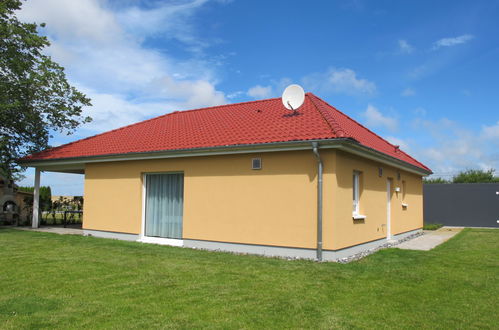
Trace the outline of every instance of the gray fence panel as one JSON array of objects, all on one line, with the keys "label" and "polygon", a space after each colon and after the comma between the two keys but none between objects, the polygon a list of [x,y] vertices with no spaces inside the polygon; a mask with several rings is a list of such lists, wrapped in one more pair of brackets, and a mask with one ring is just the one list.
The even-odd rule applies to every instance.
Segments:
[{"label": "gray fence panel", "polygon": [[450,226],[489,227],[495,227],[499,228],[499,183],[477,183],[475,184],[423,184],[424,210],[424,219],[425,223],[438,223]]}]

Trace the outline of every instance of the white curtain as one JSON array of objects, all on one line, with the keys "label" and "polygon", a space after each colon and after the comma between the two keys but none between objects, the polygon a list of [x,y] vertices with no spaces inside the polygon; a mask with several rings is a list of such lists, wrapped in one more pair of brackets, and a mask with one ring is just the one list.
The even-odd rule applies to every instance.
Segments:
[{"label": "white curtain", "polygon": [[146,236],[182,239],[183,198],[183,174],[177,173],[173,174],[146,174],[146,215],[145,232]]}]

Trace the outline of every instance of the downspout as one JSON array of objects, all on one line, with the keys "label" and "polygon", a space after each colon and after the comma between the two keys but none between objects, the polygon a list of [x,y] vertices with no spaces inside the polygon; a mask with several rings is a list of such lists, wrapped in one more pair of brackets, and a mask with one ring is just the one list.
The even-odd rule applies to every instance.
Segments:
[{"label": "downspout", "polygon": [[317,142],[313,142],[312,145],[314,154],[317,160],[318,170],[317,168],[318,173],[317,194],[317,261],[322,261],[322,237],[323,239],[322,230],[322,219],[323,197],[323,163],[318,150],[319,147]]}]

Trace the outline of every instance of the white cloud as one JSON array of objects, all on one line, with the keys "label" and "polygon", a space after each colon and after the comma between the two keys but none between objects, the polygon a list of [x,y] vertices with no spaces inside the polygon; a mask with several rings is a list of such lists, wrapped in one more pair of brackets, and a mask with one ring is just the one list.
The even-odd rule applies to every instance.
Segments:
[{"label": "white cloud", "polygon": [[[306,75],[299,80],[306,91],[311,91],[319,94],[334,93],[353,95],[374,95],[376,92],[376,84],[366,79],[357,77],[356,72],[351,69],[345,68],[328,68],[325,72],[313,73]],[[285,77],[280,79],[269,79],[270,84],[265,86],[259,85],[253,86],[247,91],[247,95],[257,99],[279,96],[289,84],[293,83],[292,79]],[[261,78],[269,78],[267,75],[265,76]]]},{"label": "white cloud", "polygon": [[391,131],[395,131],[398,127],[398,123],[397,119],[391,117],[385,116],[375,107],[373,105],[369,104],[366,110],[362,114],[366,121],[366,127],[378,127],[385,128]]},{"label": "white cloud", "polygon": [[[176,79],[170,76],[165,76],[156,81],[159,94],[166,96],[169,100],[174,101],[181,102],[179,106],[182,106],[188,108],[219,105],[226,103],[226,101],[224,93],[216,90],[214,85],[208,81],[203,79],[199,79],[195,80],[191,79]],[[151,90],[156,90],[152,87],[151,85]]]},{"label": "white cloud", "polygon": [[76,42],[80,40],[91,40],[96,43],[102,44],[122,42],[115,37],[121,37],[123,32],[114,15],[110,12],[101,7],[101,2],[97,0],[75,1],[51,0],[32,0],[23,3],[22,10],[18,13],[18,17],[22,20],[27,21],[43,22],[47,23],[47,28],[50,33],[56,33],[59,38]]},{"label": "white cloud", "polygon": [[316,73],[305,76],[302,80],[306,89],[321,92],[330,92],[350,94],[362,94],[371,95],[376,93],[376,84],[364,78],[358,78],[356,72],[351,69],[345,68],[329,68],[325,73]]},{"label": "white cloud", "polygon": [[399,51],[402,53],[409,54],[413,52],[414,51],[414,47],[411,45],[405,40],[398,40]]},{"label": "white cloud", "polygon": [[284,77],[279,79],[270,79],[270,84],[265,86],[260,85],[256,85],[248,89],[246,95],[256,99],[261,99],[280,96],[287,86],[295,82],[289,78]]},{"label": "white cloud", "polygon": [[88,130],[105,130],[164,113],[174,109],[178,110],[226,103],[225,94],[216,88],[217,75],[209,61],[200,59],[194,54],[191,59],[179,60],[162,51],[144,46],[144,40],[150,36],[178,40],[188,48],[195,47],[195,54],[208,45],[205,41],[199,42],[190,19],[206,1],[199,0],[170,3],[157,3],[155,7],[145,9],[137,7],[113,8],[105,1],[92,0],[84,1],[44,0],[33,0],[25,3],[19,15],[23,20],[48,23],[45,31],[53,44],[47,51],[54,59],[65,67],[71,82],[86,92],[93,100],[94,107],[84,110],[94,118],[94,123],[84,126]]},{"label": "white cloud", "polygon": [[148,98],[135,100],[128,98],[125,94],[109,93],[102,93],[95,90],[83,87],[78,88],[92,99],[93,106],[84,109],[84,114],[93,118],[92,122],[83,126],[82,129],[99,132],[105,131],[127,125],[152,117],[161,115],[176,110],[183,110],[217,105],[227,103],[223,93],[215,90],[211,84],[203,80],[176,80],[170,77],[166,76],[158,80],[153,85],[151,93],[155,92],[159,95],[163,95],[167,97],[166,99],[158,99]]},{"label": "white cloud", "polygon": [[410,96],[414,96],[416,93],[414,89],[410,88],[407,88],[402,91],[401,95],[406,97]]},{"label": "white cloud", "polygon": [[86,124],[81,128],[89,133],[106,131],[134,123],[142,120],[146,117],[151,117],[160,115],[174,110],[169,105],[162,103],[134,103],[128,100],[124,95],[100,93],[93,90],[84,89],[85,94],[92,98],[93,107],[89,107],[84,110],[85,115],[91,116],[93,119],[92,123]]},{"label": "white cloud", "polygon": [[[497,151],[497,144],[493,141],[499,141],[495,136],[496,132],[495,125],[482,127],[481,133],[462,127],[455,122],[445,118],[436,121],[424,120],[416,120],[416,128],[422,136],[431,137],[430,147],[421,147],[414,151],[414,155],[420,160],[427,165],[439,176],[446,175],[451,176],[462,170],[471,168],[488,169],[492,168],[499,169],[499,154]],[[499,129],[499,122],[496,128]]]},{"label": "white cloud", "polygon": [[[172,111],[227,103],[225,94],[217,89],[218,79],[215,69],[224,58],[211,59],[202,52],[214,42],[198,36],[194,16],[204,6],[208,5],[206,0],[187,0],[171,2],[150,2],[146,8],[138,7],[135,1],[113,2],[102,0],[69,1],[63,0],[31,0],[23,3],[23,7],[17,16],[24,21],[48,24],[43,30],[52,44],[46,51],[57,62],[64,66],[70,82],[92,99],[93,106],[84,109],[85,114],[92,116],[94,121],[83,126],[75,135],[81,136],[90,135],[122,126]],[[81,194],[83,178],[75,175],[46,173],[42,176],[43,184],[50,185],[54,188],[54,194]],[[156,49],[148,46],[148,38],[161,39],[166,48]],[[172,45],[188,52],[181,60],[173,56]],[[30,176],[24,183],[31,185],[33,180]]]},{"label": "white cloud", "polygon": [[487,126],[486,125],[482,127],[482,132],[481,136],[482,136],[486,139],[488,139],[496,141],[496,143],[499,143],[499,120],[495,125]]},{"label": "white cloud", "polygon": [[484,159],[485,155],[481,149],[476,147],[472,141],[462,138],[455,138],[457,139],[444,141],[439,140],[435,141],[435,146],[425,149],[421,151],[422,156],[432,168],[435,173],[448,172],[457,172],[460,170],[468,168],[475,168],[481,163],[477,160]]},{"label": "white cloud", "polygon": [[417,107],[417,108],[413,110],[413,113],[417,115],[418,116],[426,116],[427,112],[425,108],[419,107]]},{"label": "white cloud", "polygon": [[444,38],[440,39],[433,43],[433,48],[431,49],[435,50],[438,49],[442,47],[449,47],[457,45],[466,43],[474,38],[474,36],[470,34],[466,34],[456,37]]},{"label": "white cloud", "polygon": [[244,91],[234,91],[236,92],[232,92],[228,94],[227,93],[227,98],[233,100],[231,99],[235,99],[246,94]]},{"label": "white cloud", "polygon": [[128,33],[141,37],[148,35],[162,36],[168,38],[177,40],[187,45],[189,50],[196,51],[200,51],[210,45],[208,41],[196,36],[194,26],[191,24],[190,19],[200,7],[201,8],[208,0],[191,0],[193,1],[173,2],[152,8],[146,9],[135,7],[128,8],[118,13],[117,18],[120,23],[127,28]]},{"label": "white cloud", "polygon": [[423,64],[416,67],[409,72],[409,76],[414,79],[418,79],[423,77],[431,73],[432,72],[432,68],[427,64]]},{"label": "white cloud", "polygon": [[247,91],[247,95],[256,99],[262,99],[269,98],[272,94],[272,86],[265,86],[257,85],[253,87],[252,87]]},{"label": "white cloud", "polygon": [[386,136],[385,139],[394,145],[398,145],[400,148],[401,149],[406,152],[410,150],[409,145],[405,140],[392,136]]}]

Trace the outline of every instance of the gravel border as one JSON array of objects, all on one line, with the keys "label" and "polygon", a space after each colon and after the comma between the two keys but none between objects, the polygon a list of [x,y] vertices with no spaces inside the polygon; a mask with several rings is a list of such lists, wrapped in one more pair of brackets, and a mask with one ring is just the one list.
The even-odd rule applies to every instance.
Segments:
[{"label": "gravel border", "polygon": [[[404,242],[408,241],[425,234],[423,230],[401,239],[391,241],[372,249],[366,250],[348,257],[331,260],[325,260],[321,262],[335,262],[339,263],[344,264],[359,260],[376,252],[382,249],[394,247]],[[313,261],[317,262],[317,260],[307,258],[297,257],[288,257],[268,255],[263,255],[251,253],[237,252],[226,251],[221,249],[214,250],[195,247],[187,247],[183,246],[182,248],[198,250],[206,251],[211,252],[217,252],[228,253],[238,255],[242,255],[257,256],[269,258],[273,258],[290,261],[297,260],[304,260]]]},{"label": "gravel border", "polygon": [[361,252],[348,257],[337,259],[336,262],[341,263],[348,263],[354,261],[359,260],[376,252],[382,249],[394,247],[404,242],[408,241],[425,234],[423,231],[419,231],[421,232],[418,232],[401,239],[388,242],[382,245],[375,248],[364,251]]}]

